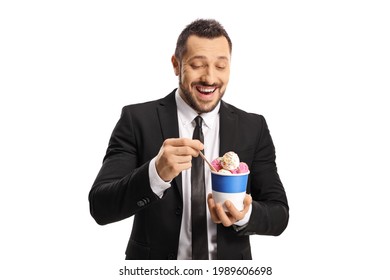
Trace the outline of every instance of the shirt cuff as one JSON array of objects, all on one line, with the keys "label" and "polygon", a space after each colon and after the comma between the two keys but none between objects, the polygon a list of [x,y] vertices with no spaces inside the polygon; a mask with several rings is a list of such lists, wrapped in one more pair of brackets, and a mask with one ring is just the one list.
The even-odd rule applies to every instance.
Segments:
[{"label": "shirt cuff", "polygon": [[149,166],[149,176],[150,186],[153,192],[161,199],[164,193],[171,185],[171,181],[167,182],[166,182],[160,178],[157,172],[155,163],[156,159],[157,158],[154,158],[150,161]]},{"label": "shirt cuff", "polygon": [[252,209],[252,204],[250,204],[248,211],[244,217],[244,218],[240,220],[233,224],[239,227],[242,227],[247,225],[249,221],[251,215]]}]

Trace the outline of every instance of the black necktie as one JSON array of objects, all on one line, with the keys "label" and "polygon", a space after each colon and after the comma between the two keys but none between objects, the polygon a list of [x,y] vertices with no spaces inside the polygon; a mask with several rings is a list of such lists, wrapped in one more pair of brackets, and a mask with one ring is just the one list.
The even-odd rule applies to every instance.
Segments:
[{"label": "black necktie", "polygon": [[[192,228],[192,258],[195,260],[202,260],[208,259],[208,249],[207,226],[206,208],[205,185],[204,166],[204,162],[200,156],[192,158],[191,179],[191,206]],[[198,139],[203,143],[204,141],[202,129],[202,123],[203,119],[198,115],[195,119],[196,126],[193,135],[193,139]]]}]

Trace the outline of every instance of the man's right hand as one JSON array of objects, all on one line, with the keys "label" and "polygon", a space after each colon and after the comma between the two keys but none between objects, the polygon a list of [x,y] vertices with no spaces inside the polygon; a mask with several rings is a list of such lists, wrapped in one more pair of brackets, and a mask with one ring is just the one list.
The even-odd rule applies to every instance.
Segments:
[{"label": "man's right hand", "polygon": [[178,175],[182,171],[191,168],[192,164],[192,157],[196,157],[199,156],[199,151],[203,150],[203,144],[199,140],[195,140],[186,138],[171,138],[164,141],[156,158],[156,168],[157,172],[161,179],[167,182],[170,181]]}]

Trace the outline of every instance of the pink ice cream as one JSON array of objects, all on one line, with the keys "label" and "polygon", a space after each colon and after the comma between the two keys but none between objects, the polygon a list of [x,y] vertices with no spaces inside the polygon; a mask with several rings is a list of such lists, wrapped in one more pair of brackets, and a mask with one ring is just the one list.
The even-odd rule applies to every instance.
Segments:
[{"label": "pink ice cream", "polygon": [[223,168],[221,164],[222,157],[217,157],[219,158],[214,159],[211,163],[212,166],[218,171],[222,169]]},{"label": "pink ice cream", "polygon": [[238,173],[244,173],[249,172],[249,168],[247,164],[244,162],[240,162],[238,169]]}]

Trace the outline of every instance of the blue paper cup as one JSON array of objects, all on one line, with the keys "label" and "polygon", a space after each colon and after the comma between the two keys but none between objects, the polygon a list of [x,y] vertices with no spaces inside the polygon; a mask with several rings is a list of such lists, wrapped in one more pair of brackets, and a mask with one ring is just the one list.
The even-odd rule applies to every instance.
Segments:
[{"label": "blue paper cup", "polygon": [[248,178],[249,172],[245,173],[237,174],[227,174],[211,171],[212,189],[213,198],[216,203],[221,203],[223,206],[225,211],[227,211],[223,203],[227,200],[231,201],[236,208],[240,211],[243,210],[243,201],[245,197],[246,193],[246,189]]}]

